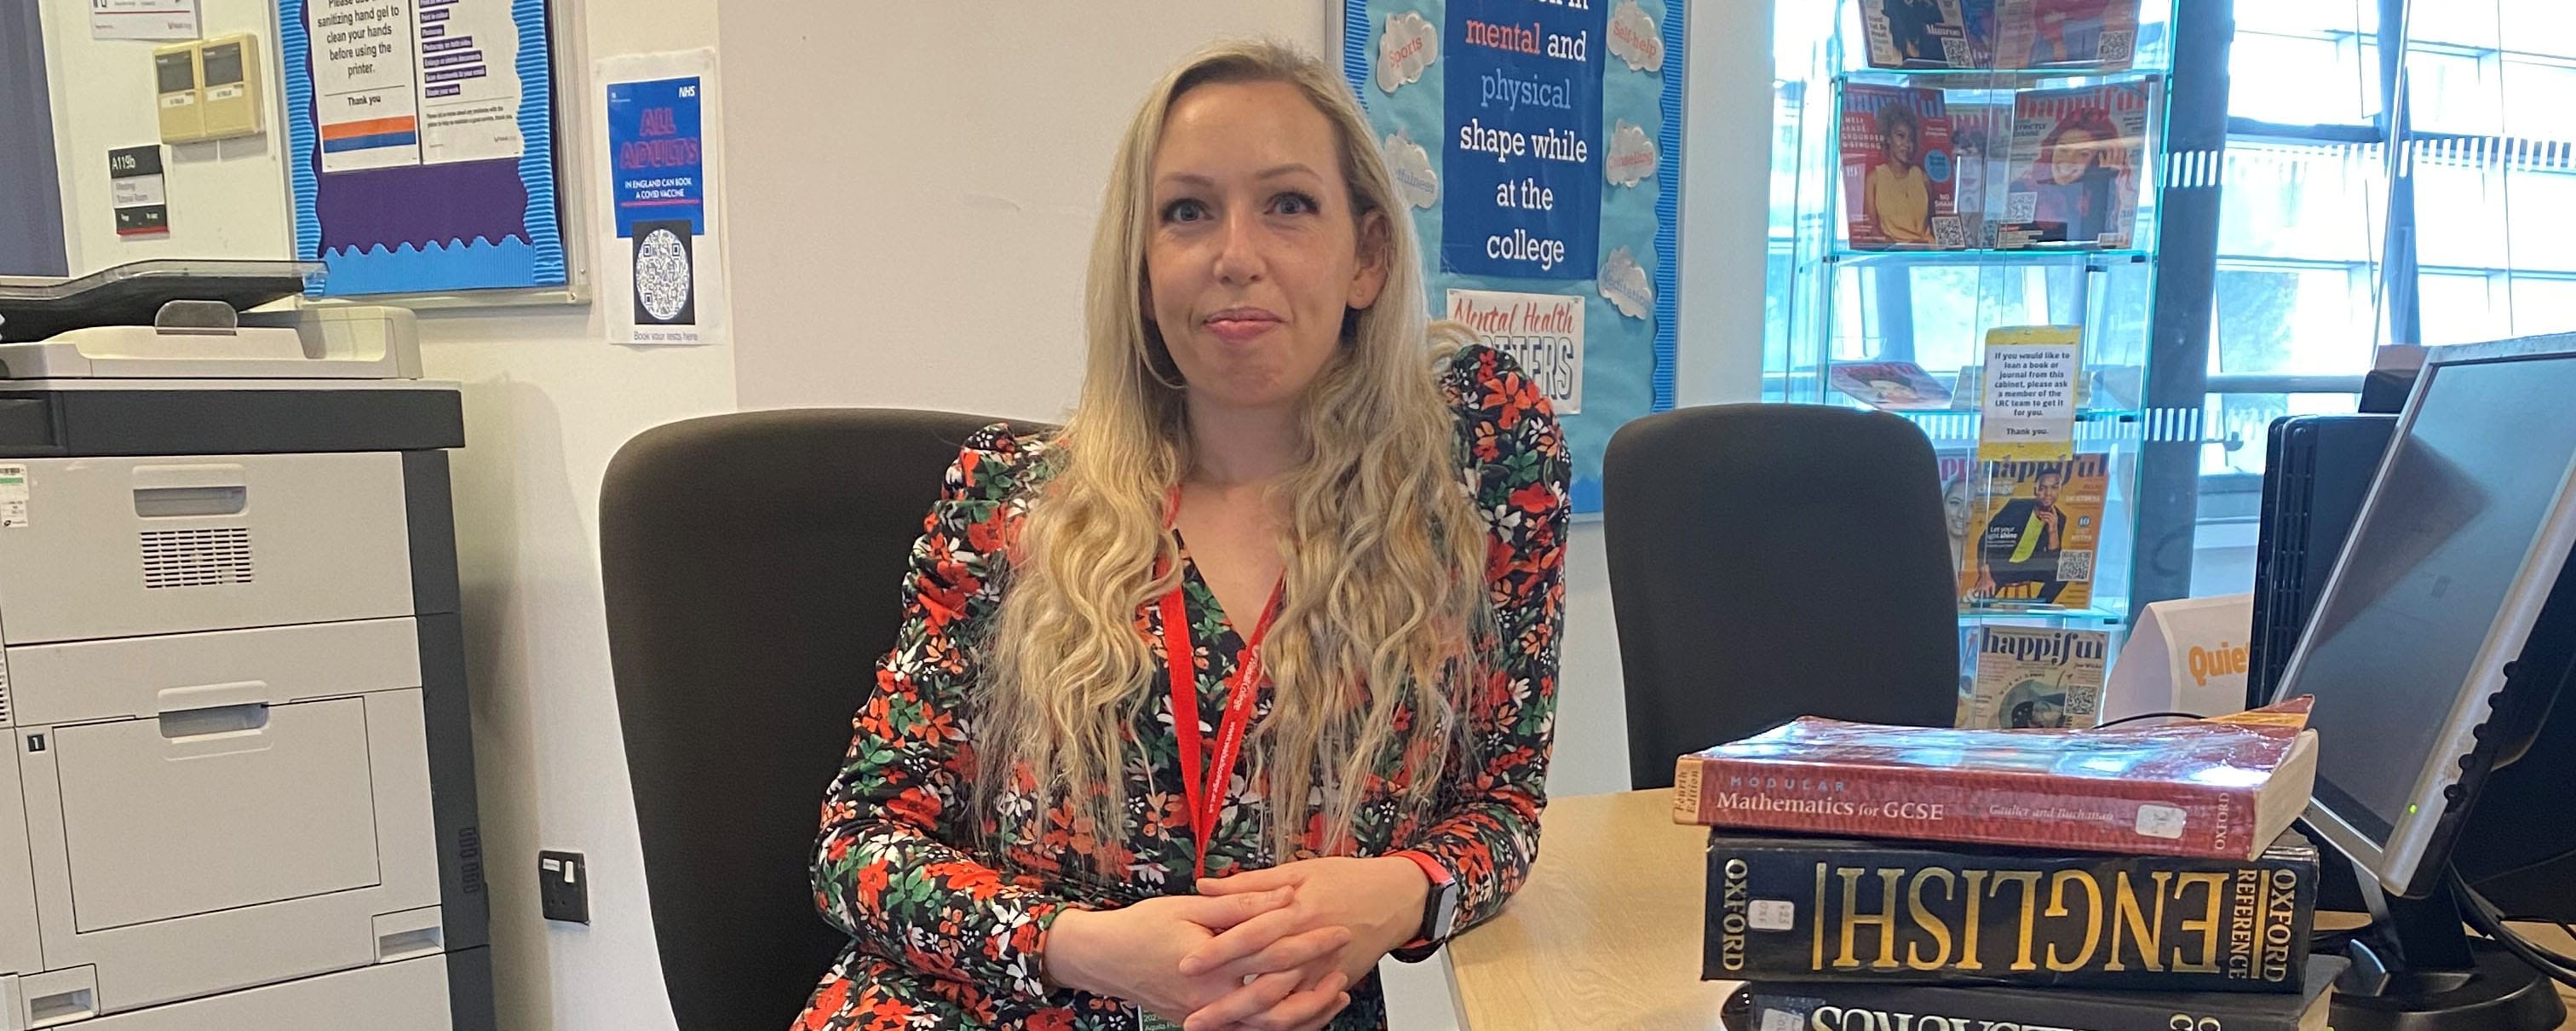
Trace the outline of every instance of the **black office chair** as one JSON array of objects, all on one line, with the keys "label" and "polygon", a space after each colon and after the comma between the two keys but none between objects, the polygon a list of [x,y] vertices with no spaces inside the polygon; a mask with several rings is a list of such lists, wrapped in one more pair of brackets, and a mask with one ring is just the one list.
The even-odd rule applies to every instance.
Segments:
[{"label": "black office chair", "polygon": [[1670,787],[1677,757],[1808,714],[1872,722],[1947,726],[1954,720],[1959,669],[1955,584],[1936,459],[1925,434],[1900,416],[1822,406],[1746,404],[1685,409],[1638,419],[1613,435],[1604,462],[1604,529],[1627,701],[1632,783],[1637,789]]},{"label": "black office chair", "polygon": [[787,1026],[847,939],[815,913],[808,871],[822,797],[848,746],[851,718],[873,682],[873,665],[891,645],[899,622],[899,589],[926,512],[967,435],[994,420],[975,415],[893,410],[787,410],[718,415],[666,425],[643,433],[620,449],[606,473],[601,502],[602,572],[615,685],[664,980],[680,1031],[774,1031]]}]

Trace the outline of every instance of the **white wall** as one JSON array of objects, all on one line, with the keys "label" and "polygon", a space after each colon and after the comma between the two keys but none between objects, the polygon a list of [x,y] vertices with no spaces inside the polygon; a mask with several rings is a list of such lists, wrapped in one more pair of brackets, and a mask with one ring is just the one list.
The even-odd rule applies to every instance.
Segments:
[{"label": "white wall", "polygon": [[[163,258],[243,257],[288,258],[293,254],[293,224],[284,216],[287,193],[273,76],[266,84],[270,109],[265,134],[232,140],[166,146],[163,151],[171,231],[122,239],[115,233],[107,151],[160,141],[152,53],[158,42],[91,39],[88,0],[38,0],[46,51],[65,226],[67,264],[76,274],[130,261]],[[264,61],[275,62],[274,3],[270,0],[199,0],[202,31],[208,36],[247,31],[257,35]],[[278,218],[236,218],[244,207],[282,213]]]},{"label": "white wall", "polygon": [[[426,373],[463,383],[468,446],[452,458],[485,837],[490,876],[500,1026],[511,1031],[625,1031],[673,1026],[660,982],[607,653],[597,551],[597,494],[609,458],[633,435],[664,422],[734,409],[733,355],[729,346],[655,349],[608,346],[601,311],[592,308],[470,309],[427,312],[421,322]],[[717,0],[558,0],[566,207],[587,217],[596,198],[591,168],[588,62],[597,57],[714,46]],[[553,925],[539,919],[534,854],[542,848],[582,851],[590,859],[591,926]]]},{"label": "white wall", "polygon": [[[1338,38],[1335,0],[1269,0],[1235,5],[1143,0],[1030,7],[961,36],[953,12],[937,6],[878,7],[828,0],[787,0],[723,9],[739,397],[743,408],[864,404],[945,408],[1042,419],[1062,416],[1080,377],[1082,271],[1114,144],[1146,89],[1172,62],[1216,35],[1268,34],[1329,54]],[[1769,4],[1764,0],[1700,0],[1691,12],[1681,394],[1685,403],[1749,399],[1758,395],[1770,106]],[[1554,791],[1563,795],[1625,789],[1627,782],[1624,707],[1599,523],[1581,524],[1573,535]],[[907,102],[850,102],[836,132],[814,132],[814,97],[907,98]],[[940,47],[871,47],[855,62],[841,57],[847,39],[941,39]],[[778,140],[797,140],[791,161],[780,154]]]},{"label": "white wall", "polygon": [[[1336,4],[1307,0],[1225,3],[1155,0],[1026,5],[966,28],[950,6],[852,4],[835,0],[775,0],[722,11],[732,199],[738,382],[744,408],[863,404],[942,408],[1035,418],[1060,417],[1080,376],[1081,272],[1113,148],[1142,93],[1177,59],[1217,35],[1265,34],[1320,49]],[[833,104],[831,131],[817,131],[817,103]],[[852,39],[893,43],[848,50]]]}]

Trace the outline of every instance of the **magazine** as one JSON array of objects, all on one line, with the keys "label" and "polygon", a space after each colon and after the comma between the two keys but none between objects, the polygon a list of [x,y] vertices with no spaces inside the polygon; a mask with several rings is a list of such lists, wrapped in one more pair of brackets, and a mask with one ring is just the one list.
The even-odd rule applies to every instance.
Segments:
[{"label": "magazine", "polygon": [[1961,729],[2089,729],[2099,723],[2110,639],[2107,631],[1991,625],[1981,628],[1973,683]]},{"label": "magazine", "polygon": [[1987,0],[1993,4],[1993,67],[2008,69],[2076,69],[2092,71],[2120,71],[2133,64],[2140,21],[2141,0]]},{"label": "magazine", "polygon": [[1948,533],[1952,570],[1954,579],[1963,567],[1964,546],[1970,521],[1983,485],[1979,477],[1982,467],[1973,448],[1938,447],[1936,451],[1936,460],[1942,486],[1946,529]]},{"label": "magazine", "polygon": [[2109,455],[2087,452],[2067,461],[2006,461],[1985,463],[1983,489],[1973,501],[1960,569],[1960,598],[1967,604],[2004,606],[2040,606],[2082,610],[2091,604],[2095,562],[2107,494]]},{"label": "magazine", "polygon": [[1860,0],[1862,23],[1868,43],[1868,59],[1871,67],[1898,69],[1947,68],[1977,68],[1991,66],[1994,31],[1994,0]]},{"label": "magazine", "polygon": [[1882,411],[1918,411],[1949,410],[1952,399],[1952,391],[1915,363],[1900,361],[1836,362],[1829,369],[1829,382],[1837,390]]},{"label": "magazine", "polygon": [[2155,87],[2148,82],[2023,92],[2015,101],[2013,135],[2002,211],[1994,247],[2017,250],[2037,244],[2066,244],[2086,248],[2119,249],[2131,246]]},{"label": "magazine", "polygon": [[1954,203],[1954,172],[1948,119],[1941,90],[1852,83],[1844,86],[1840,133],[1842,171],[1849,243],[1856,249],[1965,249],[1971,241]]}]

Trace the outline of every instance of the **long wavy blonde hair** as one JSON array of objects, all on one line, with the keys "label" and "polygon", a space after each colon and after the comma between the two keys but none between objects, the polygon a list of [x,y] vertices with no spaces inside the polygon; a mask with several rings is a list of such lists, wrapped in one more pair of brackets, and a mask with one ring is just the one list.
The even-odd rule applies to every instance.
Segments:
[{"label": "long wavy blonde hair", "polygon": [[1493,614],[1484,588],[1485,527],[1461,478],[1455,423],[1435,377],[1462,339],[1458,326],[1429,324],[1413,236],[1384,161],[1350,92],[1321,61],[1283,45],[1258,40],[1210,46],[1161,79],[1133,120],[1116,155],[1089,262],[1086,305],[1087,369],[1078,404],[1044,460],[1052,466],[1020,526],[999,618],[986,649],[987,699],[978,728],[978,803],[986,812],[1019,763],[1040,786],[1035,818],[1042,829],[1053,793],[1068,792],[1077,824],[1071,835],[1120,853],[1135,722],[1154,705],[1156,662],[1137,620],[1140,607],[1178,585],[1178,538],[1165,527],[1166,491],[1192,468],[1184,387],[1145,302],[1151,170],[1169,112],[1180,95],[1206,83],[1273,82],[1295,86],[1334,127],[1355,222],[1383,224],[1359,236],[1389,268],[1376,303],[1346,316],[1342,344],[1308,389],[1302,408],[1303,456],[1272,492],[1284,526],[1285,592],[1261,655],[1275,685],[1271,710],[1246,743],[1253,789],[1269,800],[1273,856],[1292,857],[1319,816],[1325,850],[1342,849],[1380,763],[1401,756],[1413,774],[1401,799],[1419,813],[1436,790],[1463,703],[1488,667]]}]

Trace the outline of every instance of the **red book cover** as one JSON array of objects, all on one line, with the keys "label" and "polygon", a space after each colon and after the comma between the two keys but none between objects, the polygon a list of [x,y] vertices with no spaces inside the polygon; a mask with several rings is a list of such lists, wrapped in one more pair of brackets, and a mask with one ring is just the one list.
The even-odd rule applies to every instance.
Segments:
[{"label": "red book cover", "polygon": [[1739,741],[1680,758],[1676,771],[1675,818],[1680,824],[2136,854],[2250,859],[2303,809],[2314,773],[2313,734],[2304,730],[2309,701],[2302,699],[2219,719],[2089,730],[1963,730],[1865,724],[1806,717]]}]

